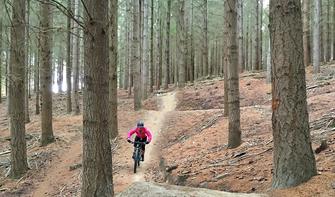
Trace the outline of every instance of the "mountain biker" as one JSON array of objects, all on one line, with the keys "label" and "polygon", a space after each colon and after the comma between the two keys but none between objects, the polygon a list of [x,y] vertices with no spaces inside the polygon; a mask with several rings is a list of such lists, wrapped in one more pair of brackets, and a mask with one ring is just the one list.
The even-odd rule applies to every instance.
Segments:
[{"label": "mountain biker", "polygon": [[[128,132],[127,139],[128,142],[132,144],[131,137],[134,134],[136,134],[135,140],[133,141],[138,142],[144,142],[146,143],[141,145],[142,151],[142,161],[144,161],[145,144],[149,144],[150,143],[152,139],[152,135],[148,128],[144,127],[144,123],[143,121],[139,121],[137,124],[137,127],[132,129]],[[134,145],[135,147],[135,144]]]}]

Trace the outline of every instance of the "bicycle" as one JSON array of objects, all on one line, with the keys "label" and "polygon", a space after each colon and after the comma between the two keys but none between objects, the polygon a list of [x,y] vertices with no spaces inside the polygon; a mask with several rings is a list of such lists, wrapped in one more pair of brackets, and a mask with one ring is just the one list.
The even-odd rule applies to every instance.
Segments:
[{"label": "bicycle", "polygon": [[135,144],[134,149],[133,155],[134,163],[134,173],[136,173],[136,168],[140,166],[140,162],[142,158],[141,154],[142,152],[142,145],[143,145],[147,144],[145,142],[141,142],[135,141],[136,142],[132,142],[130,143]]}]

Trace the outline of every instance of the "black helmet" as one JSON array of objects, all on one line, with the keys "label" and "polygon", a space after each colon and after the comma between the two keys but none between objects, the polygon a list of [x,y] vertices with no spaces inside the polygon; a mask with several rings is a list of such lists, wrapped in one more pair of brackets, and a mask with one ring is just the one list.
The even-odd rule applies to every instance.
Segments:
[{"label": "black helmet", "polygon": [[141,121],[138,121],[137,126],[139,128],[143,128],[144,127],[144,123],[141,119]]}]

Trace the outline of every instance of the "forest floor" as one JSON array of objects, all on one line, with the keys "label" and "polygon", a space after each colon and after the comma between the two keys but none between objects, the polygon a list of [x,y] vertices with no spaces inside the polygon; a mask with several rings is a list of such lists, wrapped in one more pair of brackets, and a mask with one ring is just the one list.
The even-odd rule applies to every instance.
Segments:
[{"label": "forest floor", "polygon": [[[168,93],[154,95],[144,102],[144,109],[138,112],[133,111],[133,99],[127,96],[127,91],[119,91],[118,109],[119,137],[113,142],[113,164],[115,192],[120,192],[133,182],[143,180],[160,182],[234,192],[259,193],[266,193],[272,196],[295,196],[300,197],[311,196],[335,196],[335,65],[324,65],[318,77],[313,77],[311,68],[306,68],[308,105],[313,150],[320,146],[321,140],[326,140],[328,145],[326,149],[316,155],[318,174],[309,181],[297,187],[283,190],[271,190],[272,156],[273,150],[271,120],[271,85],[265,82],[265,73],[244,73],[240,75],[241,118],[242,138],[243,142],[241,146],[235,149],[227,149],[227,132],[228,120],[223,115],[223,80],[218,78],[189,84],[184,89],[175,89],[171,87]],[[24,177],[18,180],[12,180],[5,177],[9,169],[9,139],[8,122],[5,103],[0,104],[0,196],[79,196],[80,190],[82,147],[82,116],[66,115],[66,96],[62,94],[54,95],[53,108],[54,112],[53,125],[56,141],[46,147],[39,147],[40,121],[39,116],[33,115],[35,103],[33,97],[30,102],[31,116],[31,122],[26,124],[28,155],[30,170]],[[145,161],[141,166],[137,174],[133,175],[133,166],[131,155],[133,148],[125,139],[127,131],[134,126],[139,119],[144,119],[146,125],[152,130],[154,137],[153,142],[147,146]]]}]

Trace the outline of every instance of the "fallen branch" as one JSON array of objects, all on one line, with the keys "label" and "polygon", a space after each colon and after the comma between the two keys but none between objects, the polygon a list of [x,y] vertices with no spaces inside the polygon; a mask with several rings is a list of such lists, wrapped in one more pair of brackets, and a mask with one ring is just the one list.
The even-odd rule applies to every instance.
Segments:
[{"label": "fallen branch", "polygon": [[234,163],[239,162],[247,158],[253,157],[259,155],[260,155],[269,151],[273,149],[271,148],[273,147],[269,148],[261,152],[250,155],[243,155],[243,156],[233,160],[226,162],[227,161],[223,162],[209,165],[201,169],[202,170],[207,169],[212,167],[216,167],[231,166],[237,166],[249,164],[250,163],[244,163],[236,164]]},{"label": "fallen branch", "polygon": [[203,122],[200,126],[200,127],[195,128],[194,130],[197,132],[201,132],[203,130],[208,128],[212,126],[222,117],[223,117],[223,112],[218,112],[220,113],[217,113]]},{"label": "fallen branch", "polygon": [[326,83],[323,83],[315,85],[310,86],[305,89],[309,90],[314,89],[320,87],[327,86],[325,85],[330,85],[330,83],[328,82],[324,82]]},{"label": "fallen branch", "polygon": [[69,170],[72,171],[82,167],[82,163],[77,163],[79,164],[75,164],[69,167]]},{"label": "fallen branch", "polygon": [[171,172],[173,170],[178,168],[178,165],[174,165],[166,167],[166,172]]},{"label": "fallen branch", "polygon": [[7,151],[0,153],[0,156],[3,155],[11,153],[11,151]]}]

